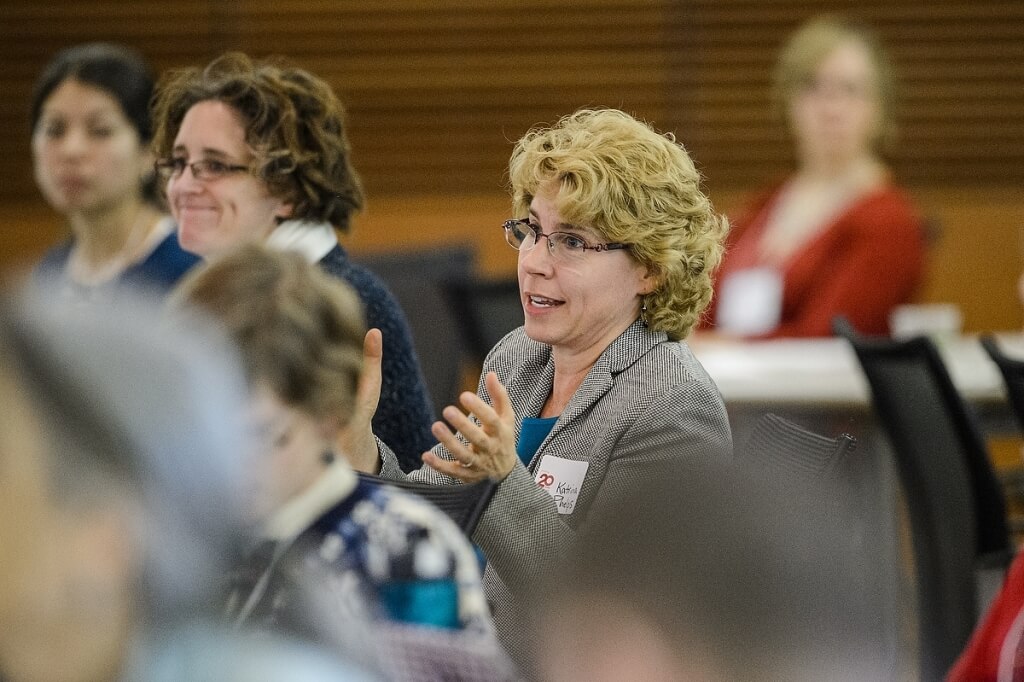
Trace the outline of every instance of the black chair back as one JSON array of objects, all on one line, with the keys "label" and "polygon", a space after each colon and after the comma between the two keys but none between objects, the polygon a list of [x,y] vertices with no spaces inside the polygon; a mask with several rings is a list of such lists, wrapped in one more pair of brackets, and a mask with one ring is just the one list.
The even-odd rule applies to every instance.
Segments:
[{"label": "black chair back", "polygon": [[891,442],[910,517],[917,586],[921,679],[941,679],[962,650],[975,625],[977,616],[976,575],[979,560],[996,561],[1004,566],[1011,555],[1004,492],[993,470],[979,426],[957,391],[933,342],[924,336],[901,341],[862,337],[844,318],[836,318],[832,329],[851,343],[870,386],[875,411]]},{"label": "black chair back", "polygon": [[497,342],[506,334],[524,323],[524,315],[517,280],[513,279],[475,279],[451,280],[445,284],[444,291],[469,353],[477,364],[481,362]]},{"label": "black chair back", "polygon": [[405,480],[391,480],[359,472],[358,476],[362,480],[375,485],[391,486],[416,495],[430,502],[446,514],[463,530],[467,537],[471,537],[479,521],[496,490],[498,484],[488,479],[473,484],[434,484]]},{"label": "black chair back", "polygon": [[473,249],[463,246],[451,246],[417,250],[387,252],[358,257],[358,262],[366,266],[382,278],[395,296],[408,320],[421,369],[436,415],[446,406],[454,403],[462,388],[463,356],[462,339],[458,332],[457,322],[448,305],[442,288],[447,281],[468,278],[474,266],[475,254]]},{"label": "black chair back", "polygon": [[737,450],[737,458],[741,464],[760,467],[783,478],[806,480],[820,479],[825,480],[832,478],[840,471],[848,456],[856,447],[856,440],[846,432],[834,438],[819,434],[773,413],[767,413],[757,421],[748,437],[745,445]]},{"label": "black chair back", "polygon": [[1019,425],[1024,431],[1024,360],[1009,357],[1003,352],[994,336],[987,334],[981,336],[979,340],[984,349],[997,366],[1003,378],[1007,393],[1007,398]]}]

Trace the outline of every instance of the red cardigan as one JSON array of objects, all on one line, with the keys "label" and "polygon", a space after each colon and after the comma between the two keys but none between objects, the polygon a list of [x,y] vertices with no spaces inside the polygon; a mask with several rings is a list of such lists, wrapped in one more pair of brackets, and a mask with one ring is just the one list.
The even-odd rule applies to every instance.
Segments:
[{"label": "red cardigan", "polygon": [[[923,224],[906,194],[895,186],[886,186],[862,198],[834,220],[832,224],[791,256],[782,269],[783,289],[780,326],[764,337],[831,336],[831,319],[838,314],[844,314],[859,331],[871,334],[885,334],[888,330],[888,315],[894,306],[910,301],[923,275],[925,248]],[[781,184],[758,197],[745,211],[735,217],[727,244],[727,251],[717,278],[719,284],[732,272],[759,265],[758,247],[771,206],[782,189]],[[713,326],[717,307],[714,300],[706,318],[708,326]]]},{"label": "red cardigan", "polygon": [[[1021,646],[1021,622],[1014,628],[1015,620],[1024,617],[1024,554],[1018,554],[1008,572],[1003,586],[989,610],[975,630],[966,648],[948,675],[947,682],[997,682],[1000,660],[1004,655],[1009,659]],[[1012,680],[1024,680],[1024,658],[1017,662],[1007,661],[1009,669],[1013,670]],[[1016,657],[1021,657],[1022,651]]]}]

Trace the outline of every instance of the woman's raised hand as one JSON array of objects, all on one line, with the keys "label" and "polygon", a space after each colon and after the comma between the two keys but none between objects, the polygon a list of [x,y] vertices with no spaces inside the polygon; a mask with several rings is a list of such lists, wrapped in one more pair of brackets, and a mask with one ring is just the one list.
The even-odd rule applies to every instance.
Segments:
[{"label": "woman's raised hand", "polygon": [[375,474],[379,472],[381,462],[376,440],[372,431],[372,419],[379,403],[382,379],[381,365],[383,352],[381,330],[372,327],[365,335],[363,350],[363,368],[356,394],[353,411],[347,424],[339,435],[339,446],[353,468],[366,473]]},{"label": "woman's raised hand", "polygon": [[432,433],[453,455],[454,461],[441,458],[433,452],[423,454],[423,461],[436,470],[468,483],[490,478],[497,481],[503,480],[511,471],[517,458],[514,432],[515,428],[515,414],[507,391],[494,372],[488,372],[485,378],[485,386],[492,399],[493,405],[488,404],[476,394],[469,392],[461,393],[460,404],[467,414],[453,406],[445,407],[443,417],[467,440],[468,445],[458,438],[448,425],[440,421],[433,423]]}]

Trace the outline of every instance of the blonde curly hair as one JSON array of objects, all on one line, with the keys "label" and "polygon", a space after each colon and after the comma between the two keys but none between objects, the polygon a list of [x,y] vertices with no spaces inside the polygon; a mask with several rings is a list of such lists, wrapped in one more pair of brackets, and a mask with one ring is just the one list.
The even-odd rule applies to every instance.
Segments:
[{"label": "blonde curly hair", "polygon": [[701,177],[684,148],[669,134],[661,135],[647,124],[617,109],[583,109],[562,118],[555,126],[532,129],[517,142],[508,165],[514,215],[524,218],[538,189],[553,182],[558,190],[553,202],[562,218],[571,223],[593,228],[610,241],[628,244],[631,255],[655,276],[657,288],[643,297],[644,317],[649,328],[666,332],[673,341],[687,337],[712,298],[712,277],[721,260],[729,222],[715,211],[700,187]]}]

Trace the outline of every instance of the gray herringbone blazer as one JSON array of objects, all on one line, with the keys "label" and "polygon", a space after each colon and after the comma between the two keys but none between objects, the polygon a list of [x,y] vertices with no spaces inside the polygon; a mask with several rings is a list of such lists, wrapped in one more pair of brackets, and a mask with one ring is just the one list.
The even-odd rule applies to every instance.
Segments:
[{"label": "gray herringbone blazer", "polygon": [[[652,332],[639,320],[619,336],[602,354],[526,468],[519,462],[500,486],[473,537],[489,559],[483,580],[501,639],[515,657],[522,662],[529,649],[530,632],[519,632],[515,608],[549,564],[564,555],[590,514],[615,493],[632,490],[642,493],[645,476],[661,476],[676,469],[681,477],[696,458],[732,456],[731,434],[725,408],[718,390],[685,343],[668,341],[665,332]],[[523,417],[537,417],[552,388],[554,369],[550,347],[532,340],[519,327],[500,341],[486,358],[483,372],[494,371],[508,390],[515,410],[517,439]],[[573,513],[560,515],[551,496],[534,481],[534,470],[546,453],[589,464]],[[384,446],[381,476],[396,478],[403,476],[392,453]],[[426,466],[409,477],[438,483],[452,481]],[[434,451],[450,458],[448,451],[438,444]],[[479,394],[489,401],[481,379]]]}]

